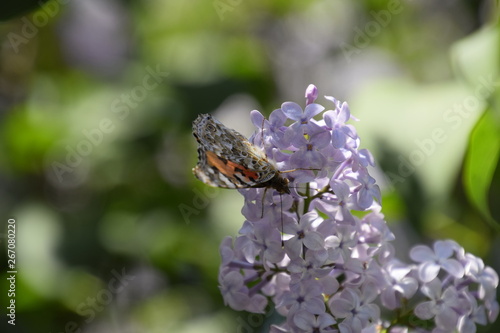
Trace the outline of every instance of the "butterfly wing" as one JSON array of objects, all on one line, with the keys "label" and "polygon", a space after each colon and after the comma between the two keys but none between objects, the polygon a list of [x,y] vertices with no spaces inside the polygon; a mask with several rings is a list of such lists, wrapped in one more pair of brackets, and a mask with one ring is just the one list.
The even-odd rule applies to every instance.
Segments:
[{"label": "butterfly wing", "polygon": [[195,176],[206,184],[217,187],[232,188],[240,188],[257,187],[273,178],[278,172],[274,165],[269,162],[263,152],[252,144],[242,135],[236,131],[228,128],[208,114],[201,114],[193,123],[193,134],[198,142],[198,152],[199,162],[193,170]]}]

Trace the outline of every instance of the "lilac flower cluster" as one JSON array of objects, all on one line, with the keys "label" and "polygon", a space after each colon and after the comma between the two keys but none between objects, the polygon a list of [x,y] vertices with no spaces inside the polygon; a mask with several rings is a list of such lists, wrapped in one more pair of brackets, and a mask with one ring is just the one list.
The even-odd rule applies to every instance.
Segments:
[{"label": "lilac flower cluster", "polygon": [[[259,111],[251,112],[251,119],[257,129],[250,141],[263,148],[269,158],[275,162],[279,170],[295,170],[281,174],[290,180],[291,195],[281,194],[271,189],[249,189],[239,190],[246,200],[242,212],[246,219],[237,238],[226,237],[220,247],[222,259],[219,275],[220,288],[226,304],[236,310],[263,313],[271,300],[277,311],[286,318],[280,326],[273,325],[270,332],[375,332],[383,330],[390,332],[407,332],[414,329],[424,332],[475,332],[475,324],[487,325],[496,319],[499,309],[495,296],[499,278],[494,270],[484,265],[481,259],[467,253],[454,241],[437,241],[432,249],[422,244],[411,249],[410,256],[415,263],[407,265],[396,259],[394,247],[390,243],[394,238],[381,213],[380,191],[367,169],[375,164],[368,150],[359,149],[360,141],[354,126],[345,123],[352,119],[348,105],[325,95],[331,109],[324,112],[324,107],[314,102],[318,95],[317,88],[311,84],[306,91],[306,105],[304,111],[297,103],[285,102],[280,109],[273,111],[267,121]],[[322,120],[314,119],[322,113]]]}]

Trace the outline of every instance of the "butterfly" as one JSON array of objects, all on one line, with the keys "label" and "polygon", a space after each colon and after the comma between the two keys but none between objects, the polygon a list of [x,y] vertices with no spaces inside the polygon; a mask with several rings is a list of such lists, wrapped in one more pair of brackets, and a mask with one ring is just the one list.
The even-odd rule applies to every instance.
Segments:
[{"label": "butterfly", "polygon": [[242,134],[225,126],[209,114],[200,114],[193,123],[193,134],[198,143],[198,163],[193,169],[194,175],[205,184],[216,187],[236,189],[247,188],[272,188],[281,194],[290,194],[289,180],[282,176],[282,172],[270,161],[262,150],[248,141]]}]

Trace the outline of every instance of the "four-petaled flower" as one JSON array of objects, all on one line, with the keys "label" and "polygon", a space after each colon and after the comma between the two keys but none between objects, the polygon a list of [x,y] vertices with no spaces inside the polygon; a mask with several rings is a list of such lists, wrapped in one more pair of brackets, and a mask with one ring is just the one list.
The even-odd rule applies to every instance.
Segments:
[{"label": "four-petaled flower", "polygon": [[414,261],[421,262],[418,269],[419,279],[423,282],[429,282],[437,277],[441,269],[443,269],[455,278],[461,278],[464,274],[464,268],[458,260],[450,258],[458,247],[459,248],[458,244],[450,240],[445,241],[436,241],[432,251],[428,246],[422,245],[415,246],[410,252],[410,256]]},{"label": "four-petaled flower", "polygon": [[385,268],[387,285],[381,293],[381,302],[387,309],[393,310],[402,306],[403,299],[409,299],[415,294],[418,288],[418,281],[409,275],[412,271],[412,267],[405,264],[395,259],[394,259],[384,266]]},{"label": "four-petaled flower", "polygon": [[290,223],[285,226],[283,232],[286,234],[294,235],[285,242],[285,248],[290,258],[295,258],[300,256],[306,248],[315,251],[323,249],[324,245],[324,239],[320,233],[315,230],[314,223],[322,220],[314,210],[308,213],[303,215],[297,223]]},{"label": "four-petaled flower", "polygon": [[418,304],[415,309],[415,314],[422,319],[430,319],[435,317],[435,321],[438,328],[451,331],[457,326],[460,315],[467,314],[470,310],[471,306],[469,302],[465,299],[461,295],[454,286],[449,286],[443,291],[442,282],[437,278],[425,284],[422,288],[422,293],[430,299],[430,300]]}]

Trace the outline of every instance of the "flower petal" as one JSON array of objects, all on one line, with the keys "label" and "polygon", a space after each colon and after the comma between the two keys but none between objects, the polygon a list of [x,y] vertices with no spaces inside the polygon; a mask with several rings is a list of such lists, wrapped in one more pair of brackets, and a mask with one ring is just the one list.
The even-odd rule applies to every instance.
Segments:
[{"label": "flower petal", "polygon": [[334,316],[340,318],[344,318],[351,314],[352,309],[354,308],[354,304],[353,304],[347,300],[343,299],[332,299],[330,307],[331,311]]},{"label": "flower petal", "polygon": [[253,110],[252,112],[251,110],[250,116],[251,120],[255,127],[260,128],[262,128],[265,120],[265,117],[257,110]]},{"label": "flower petal", "polygon": [[324,240],[322,236],[317,232],[308,232],[303,240],[303,244],[309,249],[315,251],[317,251],[324,248]]},{"label": "flower petal", "polygon": [[448,258],[452,256],[454,250],[452,244],[446,241],[436,241],[433,246],[435,254],[440,258]]},{"label": "flower petal", "polygon": [[306,119],[310,119],[314,117],[316,115],[322,112],[325,108],[321,105],[314,103],[307,105],[304,111],[304,118]]},{"label": "flower petal", "polygon": [[316,319],[315,315],[307,311],[302,310],[302,311],[297,312],[293,317],[293,322],[301,329],[305,331],[311,331],[315,323]]},{"label": "flower petal", "polygon": [[268,303],[268,302],[267,298],[263,295],[259,294],[254,294],[250,299],[248,304],[245,308],[246,311],[254,313],[265,313],[265,309]]},{"label": "flower petal", "polygon": [[458,261],[454,259],[448,259],[443,262],[442,263],[442,268],[448,272],[450,274],[457,278],[462,278],[464,275],[464,268],[462,264]]},{"label": "flower petal", "polygon": [[325,304],[323,300],[319,297],[314,297],[305,302],[304,307],[305,310],[314,314],[320,314],[325,312]]},{"label": "flower petal", "polygon": [[441,266],[433,262],[425,262],[420,265],[418,269],[419,279],[423,282],[429,282],[436,278],[441,268]]},{"label": "flower petal", "polygon": [[458,321],[458,315],[453,309],[449,308],[444,308],[441,312],[436,315],[435,321],[437,326],[445,330],[449,330],[451,331],[455,329],[457,325]]},{"label": "flower petal", "polygon": [[332,132],[332,143],[333,147],[338,149],[343,148],[345,147],[347,139],[345,134],[341,129],[335,128]]},{"label": "flower petal", "polygon": [[283,112],[288,118],[296,121],[300,121],[301,120],[303,116],[303,112],[301,107],[296,103],[292,102],[286,102],[284,103],[283,103],[281,108]]},{"label": "flower petal", "polygon": [[418,262],[422,262],[435,258],[435,254],[434,253],[428,246],[422,245],[418,245],[414,247],[413,247],[410,252],[410,258],[415,261]]},{"label": "flower petal", "polygon": [[424,302],[420,303],[416,306],[414,311],[415,315],[421,319],[425,319],[424,320],[433,318],[437,309],[436,310],[436,305],[435,303],[431,301],[426,301],[428,302]]}]

